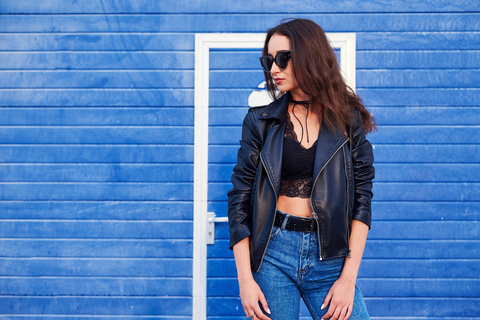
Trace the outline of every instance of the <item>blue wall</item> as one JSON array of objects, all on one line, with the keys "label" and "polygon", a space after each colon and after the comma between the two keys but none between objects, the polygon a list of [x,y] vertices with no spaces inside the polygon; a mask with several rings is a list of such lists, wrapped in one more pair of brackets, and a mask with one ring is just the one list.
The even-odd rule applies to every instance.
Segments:
[{"label": "blue wall", "polygon": [[[375,147],[377,175],[374,191],[374,220],[358,279],[373,319],[480,319],[480,90],[480,2],[439,0],[421,1],[232,1],[119,1],[40,1],[10,0],[0,2],[0,316],[2,320],[63,319],[85,318],[112,319],[111,315],[130,315],[121,319],[191,319],[192,307],[193,173],[193,102],[194,34],[208,32],[264,32],[284,17],[306,17],[316,21],[328,32],[355,32],[357,36],[357,91],[379,122],[379,131],[368,136]],[[230,117],[241,117],[245,110],[226,117],[221,107],[241,107],[258,83],[257,55],[245,53],[239,61],[232,52],[212,52],[211,119],[212,125],[228,125]],[[235,159],[240,127],[236,126],[225,134],[212,135],[218,145],[219,175],[209,177],[219,185],[212,196],[224,201],[231,167]],[[228,297],[220,290],[215,301],[233,310],[239,303],[235,296]],[[220,281],[220,286],[236,286],[235,280],[210,279],[210,284]],[[228,268],[232,268],[231,252],[221,252]],[[246,85],[238,84],[234,72],[241,69]],[[241,310],[228,319],[243,319]],[[221,226],[219,237],[228,237]],[[223,90],[236,85],[235,91]]]}]

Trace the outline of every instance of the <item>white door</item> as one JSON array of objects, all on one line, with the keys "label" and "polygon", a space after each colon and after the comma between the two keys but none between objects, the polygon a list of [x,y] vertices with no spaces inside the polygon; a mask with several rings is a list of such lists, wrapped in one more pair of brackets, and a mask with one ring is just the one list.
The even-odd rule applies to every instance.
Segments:
[{"label": "white door", "polygon": [[[238,287],[232,252],[228,248],[227,201],[226,192],[231,188],[230,177],[235,161],[241,135],[241,124],[249,106],[262,105],[269,101],[262,88],[263,74],[258,59],[264,44],[265,34],[223,34],[197,34],[195,46],[195,135],[194,158],[194,249],[193,272],[193,319],[202,320],[213,317],[245,316],[238,295]],[[340,60],[343,72],[348,84],[355,90],[355,34],[336,33],[328,35],[332,45],[340,50]]]}]

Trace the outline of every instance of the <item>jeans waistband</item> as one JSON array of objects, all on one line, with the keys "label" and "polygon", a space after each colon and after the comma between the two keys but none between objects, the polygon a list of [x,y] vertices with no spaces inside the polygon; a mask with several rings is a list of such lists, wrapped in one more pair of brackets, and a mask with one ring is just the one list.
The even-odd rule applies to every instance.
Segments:
[{"label": "jeans waistband", "polygon": [[314,232],[318,230],[317,221],[313,218],[309,218],[296,216],[288,214],[282,211],[277,209],[277,212],[274,225],[290,231],[304,232],[309,233]]}]

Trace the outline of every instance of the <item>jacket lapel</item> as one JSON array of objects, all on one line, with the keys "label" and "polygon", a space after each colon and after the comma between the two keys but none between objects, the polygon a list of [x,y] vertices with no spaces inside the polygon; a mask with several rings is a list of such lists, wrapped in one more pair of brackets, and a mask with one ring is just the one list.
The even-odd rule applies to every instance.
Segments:
[{"label": "jacket lapel", "polygon": [[275,121],[274,119],[278,120],[278,124],[271,127],[267,132],[261,152],[261,157],[263,161],[272,185],[278,197],[278,195],[280,188],[282,167],[283,145],[283,141],[285,129],[285,117],[288,107],[289,102],[288,97],[289,93],[286,93],[277,100],[271,103],[265,110],[260,119],[270,119],[270,121]]},{"label": "jacket lapel", "polygon": [[313,178],[315,179],[323,168],[328,162],[329,160],[347,140],[341,132],[337,129],[333,132],[325,126],[325,125],[322,121],[321,129],[319,133],[316,150],[315,156],[314,169],[314,173]]}]

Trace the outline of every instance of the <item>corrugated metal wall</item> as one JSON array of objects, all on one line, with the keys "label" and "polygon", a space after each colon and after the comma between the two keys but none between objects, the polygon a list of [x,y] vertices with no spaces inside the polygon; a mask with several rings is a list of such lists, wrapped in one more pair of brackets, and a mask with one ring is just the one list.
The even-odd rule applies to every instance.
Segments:
[{"label": "corrugated metal wall", "polygon": [[[480,3],[472,1],[262,1],[121,1],[0,1],[0,319],[73,319],[73,315],[85,315],[81,318],[111,319],[124,314],[123,319],[191,319],[192,309],[193,166],[193,100],[194,34],[202,32],[264,32],[284,17],[306,17],[316,21],[328,32],[355,32],[357,36],[357,91],[377,118],[380,131],[369,136],[375,147],[377,175],[374,193],[374,220],[358,281],[373,319],[480,319],[480,91]],[[232,106],[232,98],[246,101],[251,90],[211,89],[211,106]],[[212,72],[212,84],[228,87],[238,81],[233,73]],[[225,146],[218,152],[227,167],[233,163],[237,146]],[[218,53],[218,61],[245,70],[233,54]],[[214,109],[213,125],[227,124]],[[225,182],[225,173],[211,179]],[[228,189],[228,182],[214,192]],[[241,320],[242,310],[233,312]]]}]

